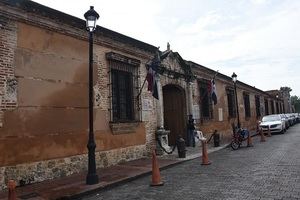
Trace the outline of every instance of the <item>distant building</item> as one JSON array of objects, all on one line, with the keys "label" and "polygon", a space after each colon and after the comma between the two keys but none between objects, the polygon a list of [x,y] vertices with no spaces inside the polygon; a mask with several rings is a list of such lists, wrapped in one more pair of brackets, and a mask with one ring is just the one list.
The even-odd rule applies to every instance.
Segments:
[{"label": "distant building", "polygon": [[279,92],[280,92],[281,97],[282,96],[284,104],[285,109],[286,108],[285,112],[288,113],[289,113],[293,112],[292,108],[291,99],[291,94],[290,96],[291,89],[287,87],[282,87]]}]

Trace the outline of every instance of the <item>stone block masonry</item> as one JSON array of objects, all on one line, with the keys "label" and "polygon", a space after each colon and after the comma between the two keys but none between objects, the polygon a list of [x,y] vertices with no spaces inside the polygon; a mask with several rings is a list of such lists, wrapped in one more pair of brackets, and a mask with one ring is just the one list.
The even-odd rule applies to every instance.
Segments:
[{"label": "stone block masonry", "polygon": [[[39,182],[51,179],[60,178],[87,170],[88,157],[86,153],[81,155],[78,155],[64,158],[54,159],[11,166],[0,167],[0,189],[6,189],[8,180],[12,179],[15,180],[18,186]],[[118,163],[133,160],[147,156],[146,145],[141,145],[139,146],[135,146],[124,148],[117,149],[109,151],[96,152],[96,162],[97,168],[102,168],[118,164]]]},{"label": "stone block masonry", "polygon": [[[85,124],[77,125],[85,122],[85,101],[79,101],[83,95],[76,93],[76,101],[73,101],[72,87],[79,88],[80,92],[85,84],[85,66],[86,54],[76,53],[85,49],[87,45],[84,41],[46,30],[12,20],[4,19],[1,27],[0,70],[0,120],[1,124],[0,149],[2,153],[0,161],[0,189],[5,188],[9,179],[14,179],[18,185],[28,184],[61,177],[84,171],[87,167],[86,143],[82,142],[85,138],[84,132],[86,128]],[[147,155],[149,145],[142,137],[145,132],[143,125],[137,127],[139,134],[134,132],[118,135],[113,135],[108,126],[109,116],[108,111],[109,103],[107,99],[108,94],[107,75],[108,67],[103,55],[112,49],[96,45],[94,49],[100,49],[102,52],[95,55],[95,63],[98,68],[96,90],[100,90],[100,100],[95,102],[95,112],[97,121],[95,125],[97,141],[97,146],[101,147],[101,151],[96,153],[97,168],[105,167],[119,163],[140,158]],[[54,115],[40,115],[43,117],[30,118],[33,114],[24,117],[24,113],[31,113],[36,114],[41,111],[46,112],[53,109]],[[68,86],[69,90],[53,95],[54,100],[50,98],[51,91],[63,86]],[[26,121],[10,120],[15,113]],[[53,38],[51,46],[40,45],[48,39]],[[139,139],[128,139],[129,134],[139,135]],[[61,50],[60,55],[57,51],[49,52],[44,52],[52,48]],[[61,123],[66,119],[73,119],[77,122],[71,121]],[[65,41],[63,48],[59,45],[61,40]],[[39,51],[40,46],[50,48]],[[5,112],[14,108],[14,113]],[[10,154],[4,151],[11,147]],[[74,68],[80,71],[75,75]],[[25,128],[15,129],[15,127],[24,126]],[[35,41],[38,36],[41,42]],[[73,45],[81,46],[73,49]],[[75,55],[80,55],[84,58],[79,58]],[[4,111],[6,123],[4,125]],[[19,104],[17,104],[17,91]],[[73,115],[76,110],[78,115]],[[40,89],[43,85],[48,86]],[[65,49],[71,46],[70,50]],[[67,94],[67,98],[62,98]],[[6,161],[11,162],[6,165]],[[18,79],[17,82],[14,73]],[[56,119],[60,117],[61,121]]]},{"label": "stone block masonry", "polygon": [[17,81],[14,75],[14,49],[16,48],[17,40],[17,26],[15,22],[5,17],[1,16],[0,21],[0,79],[0,127],[4,126],[3,125],[3,111],[13,109],[17,107],[17,101],[16,97],[17,91]]}]

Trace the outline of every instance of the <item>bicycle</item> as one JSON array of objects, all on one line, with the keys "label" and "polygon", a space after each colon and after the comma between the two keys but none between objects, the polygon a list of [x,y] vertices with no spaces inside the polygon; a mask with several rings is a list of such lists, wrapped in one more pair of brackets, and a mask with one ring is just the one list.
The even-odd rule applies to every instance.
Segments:
[{"label": "bicycle", "polygon": [[233,132],[233,137],[231,142],[231,146],[233,150],[237,150],[241,146],[243,141],[247,140],[249,133],[250,132],[246,129],[238,128],[240,129],[236,129],[238,130]]}]

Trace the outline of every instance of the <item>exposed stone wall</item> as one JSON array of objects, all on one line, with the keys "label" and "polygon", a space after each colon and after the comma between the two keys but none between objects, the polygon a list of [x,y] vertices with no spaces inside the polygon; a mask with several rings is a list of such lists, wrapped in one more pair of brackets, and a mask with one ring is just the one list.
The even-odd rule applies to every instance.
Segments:
[{"label": "exposed stone wall", "polygon": [[[86,87],[88,66],[88,48],[87,32],[52,21],[44,17],[39,17],[16,11],[11,11],[15,13],[5,19],[0,13],[0,127],[1,131],[0,142],[0,151],[3,155],[0,159],[0,188],[4,188],[8,179],[14,179],[26,184],[69,175],[86,169],[87,161],[86,148],[87,130],[86,126],[87,118],[86,112],[87,100],[87,91]],[[139,73],[140,77],[139,86],[143,83],[147,73],[145,65],[153,55],[149,52],[111,39],[95,35],[94,42],[94,67],[95,83],[94,88],[95,138],[97,145],[96,153],[97,167],[105,167],[130,160],[136,159],[149,155],[155,144],[156,116],[155,100],[147,90],[146,84],[142,91],[140,99],[148,99],[151,104],[150,109],[141,110],[142,122],[120,125],[116,128],[122,130],[126,127],[125,133],[117,134],[113,127],[109,127],[110,117],[110,105],[109,66],[104,54],[111,51],[140,60]],[[6,127],[1,128],[3,123],[3,113],[10,109],[15,109],[8,119],[5,112]],[[56,86],[65,86],[63,91],[54,95],[55,99],[49,98],[53,92],[58,90]],[[44,114],[52,109],[57,110],[66,110],[52,116]],[[26,118],[27,112],[40,113],[42,117]],[[22,119],[11,131],[10,127],[14,125],[15,117],[21,115]],[[72,114],[64,116],[67,112],[79,111],[81,118]],[[12,148],[9,154],[4,151],[7,147]],[[20,145],[16,148],[11,147],[11,143]],[[78,92],[72,93],[74,88],[79,88]],[[70,119],[78,119],[75,121],[63,122]],[[25,84],[17,84],[16,79]],[[17,96],[20,102],[17,106]],[[61,118],[62,122],[56,123]],[[45,149],[44,146],[50,147]]]},{"label": "exposed stone wall", "polygon": [[[146,137],[146,150],[149,156],[154,147],[155,149],[156,141],[155,134],[157,127],[157,107],[156,105],[158,100],[157,100],[153,97],[151,92],[147,91],[147,82],[146,82],[142,91],[141,98],[141,118],[144,123],[145,123]],[[147,73],[146,67],[145,66],[147,61],[145,60],[146,61],[142,61],[140,71],[141,80],[141,84],[142,84],[146,77]]]},{"label": "exposed stone wall", "polygon": [[3,125],[3,115],[5,110],[10,110],[16,108],[17,104],[17,81],[14,75],[14,51],[16,47],[17,39],[17,27],[15,22],[1,15],[0,22],[0,129]]},{"label": "exposed stone wall", "polygon": [[[226,91],[226,87],[233,87],[233,82],[223,79],[218,75],[215,80],[216,84],[218,101],[217,105],[213,105],[213,119],[204,119],[196,120],[197,124],[197,128],[199,129],[208,137],[212,134],[215,129],[218,130],[221,135],[221,142],[225,143],[230,141],[232,136],[232,129],[231,124],[233,123],[237,124],[237,118],[230,118],[228,112],[228,103]],[[259,95],[262,111],[264,107],[264,98],[265,94],[255,91],[251,88],[247,87],[237,84],[237,93],[238,101],[239,115],[241,126],[255,132],[257,121],[261,119],[261,117],[256,117],[255,95]],[[251,117],[245,118],[245,109],[244,105],[243,92],[249,93],[250,107]],[[194,100],[193,104],[197,104],[200,98],[199,89],[197,82],[195,82],[193,88],[193,96]],[[196,75],[200,78],[208,79],[212,78],[214,74],[205,72],[205,68],[203,71],[195,71]],[[263,111],[261,114],[263,115]]]},{"label": "exposed stone wall", "polygon": [[[229,86],[228,85],[225,81],[218,78],[219,79],[215,79],[216,86],[217,92],[218,102],[216,105],[212,105],[213,113],[213,118],[211,119],[203,119],[201,116],[201,106],[199,105],[199,117],[196,121],[197,130],[198,129],[200,130],[204,133],[205,137],[210,137],[211,134],[217,129],[220,134],[221,138],[221,142],[226,143],[230,139],[232,131],[231,130],[231,125],[232,119],[228,117],[227,101],[226,90],[226,86]],[[194,83],[193,90],[193,100],[194,98],[193,104],[195,105],[199,104],[201,98],[200,96],[198,84],[196,80]],[[209,80],[213,75],[214,74],[209,74],[207,75],[201,75],[201,79],[202,78]]]},{"label": "exposed stone wall", "polygon": [[[16,135],[0,135],[0,142],[4,141],[8,138],[14,138],[7,142],[7,147],[19,142],[19,146],[7,156],[3,156],[0,164],[4,164],[8,156],[17,160],[9,166],[0,165],[0,186],[4,189],[8,179],[15,179],[20,184],[27,184],[74,174],[87,169],[86,141],[87,121],[87,93],[87,43],[87,32],[65,24],[61,21],[53,21],[44,16],[29,15],[25,12],[13,10],[13,19],[9,19],[0,14],[0,125],[0,129],[3,125],[3,112],[13,109],[19,109],[23,107],[24,111],[11,116],[13,117],[21,115],[24,121],[20,121],[22,128],[6,131]],[[107,37],[97,34],[94,38],[94,73],[95,77],[94,92],[95,126],[95,137],[97,145],[96,159],[98,168],[113,165],[118,163],[140,158],[149,154],[155,145],[155,132],[157,128],[157,101],[147,89],[147,82],[141,93],[140,112],[140,118],[145,127],[139,129],[140,133],[133,136],[136,124],[116,124],[109,126],[111,108],[110,93],[109,66],[104,54],[112,51],[141,61],[139,68],[139,85],[141,87],[147,73],[145,65],[153,55],[149,52]],[[198,121],[198,128],[208,136],[216,129],[221,131],[221,141],[227,141],[231,136],[231,123],[237,119],[228,118],[226,87],[232,83],[218,78],[217,82],[218,104],[213,106],[213,119],[205,121]],[[251,89],[238,86],[238,98],[241,123],[248,128],[254,127],[256,119],[254,93]],[[186,81],[181,78],[176,79],[161,75],[161,86],[172,84],[182,87],[187,98],[188,90]],[[244,119],[244,110],[242,92],[249,89],[251,106],[251,117],[248,121]],[[184,73],[177,60],[168,58],[164,62],[170,69],[180,73]],[[193,87],[193,105],[197,105],[199,101],[199,89],[195,81]],[[28,109],[34,114],[39,111],[40,116],[35,116],[34,120],[25,120]],[[197,76],[209,79],[215,74],[204,72],[199,69]],[[142,135],[146,137],[131,145],[129,140]],[[19,37],[19,47],[17,43],[17,31],[23,30],[23,37]],[[58,111],[50,116],[44,114],[52,109]],[[49,147],[44,152],[39,151],[42,145]],[[74,121],[62,121],[73,117]],[[78,116],[74,116],[73,111],[78,111]],[[6,149],[3,142],[0,150]],[[14,128],[14,119],[10,123]],[[36,89],[35,95],[30,95],[35,91],[31,88]],[[37,131],[36,125],[42,126]],[[17,104],[17,93],[20,100]],[[26,158],[22,153],[26,150]],[[18,26],[23,28],[18,30]],[[19,91],[15,90],[19,86]],[[82,95],[78,93],[86,93]]]},{"label": "exposed stone wall", "polygon": [[[129,53],[127,51],[113,50],[109,48],[98,45],[94,45],[94,61],[97,66],[98,73],[97,80],[96,84],[94,88],[95,94],[95,106],[100,109],[108,111],[106,116],[106,120],[109,121],[111,120],[111,113],[109,112],[111,108],[111,102],[110,100],[111,92],[109,76],[109,72],[110,70],[108,62],[105,57],[105,54],[111,51],[132,58],[137,59],[141,61],[140,65],[138,69],[139,77],[138,85],[141,87],[147,75],[146,64],[153,55],[147,55],[150,57],[139,57],[138,55]],[[153,98],[151,92],[147,91],[147,81],[142,89],[139,105],[140,109],[136,111],[140,114],[140,120],[145,123],[146,144],[146,150],[150,156],[152,150],[155,145],[155,133],[157,125],[157,121],[156,118],[157,114],[156,103],[157,99]],[[120,124],[110,125],[112,132],[117,129],[123,132],[128,130],[128,123],[122,123]],[[147,102],[147,107],[143,106],[143,102]],[[101,98],[97,102],[97,94]],[[133,49],[137,52],[141,50],[138,49]],[[96,42],[99,38],[95,38]]]},{"label": "exposed stone wall", "polygon": [[[23,164],[11,166],[0,167],[0,189],[6,188],[8,180],[12,179],[16,181],[17,185],[28,184],[39,182],[46,180],[64,177],[73,174],[88,170],[87,169],[87,165],[88,161],[87,153],[82,155],[79,155],[65,158],[55,159],[37,162]],[[122,148],[109,151],[96,152],[96,162],[97,168],[102,168],[118,164],[119,163],[137,159],[144,157],[147,155],[146,145],[142,145],[125,148]]]}]

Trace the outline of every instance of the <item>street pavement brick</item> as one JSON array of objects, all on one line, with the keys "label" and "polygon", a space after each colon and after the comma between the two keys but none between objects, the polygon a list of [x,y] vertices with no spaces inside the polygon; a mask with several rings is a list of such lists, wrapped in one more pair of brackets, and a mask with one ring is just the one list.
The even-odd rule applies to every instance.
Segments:
[{"label": "street pavement brick", "polygon": [[172,167],[162,171],[161,172],[162,179],[165,181],[165,185],[160,187],[149,187],[151,176],[146,176],[119,186],[99,192],[82,199],[93,200],[109,199],[113,200],[122,199],[137,199],[148,200],[163,199],[167,200],[198,199],[254,199],[263,200],[276,199],[281,200],[296,199],[300,199],[300,124],[291,127],[285,134],[275,135],[267,139],[266,143],[259,143],[259,137],[254,138],[254,147],[243,147],[236,151],[234,151],[228,148],[209,154],[209,158],[213,163],[208,166],[202,166],[200,158],[195,159]]}]

